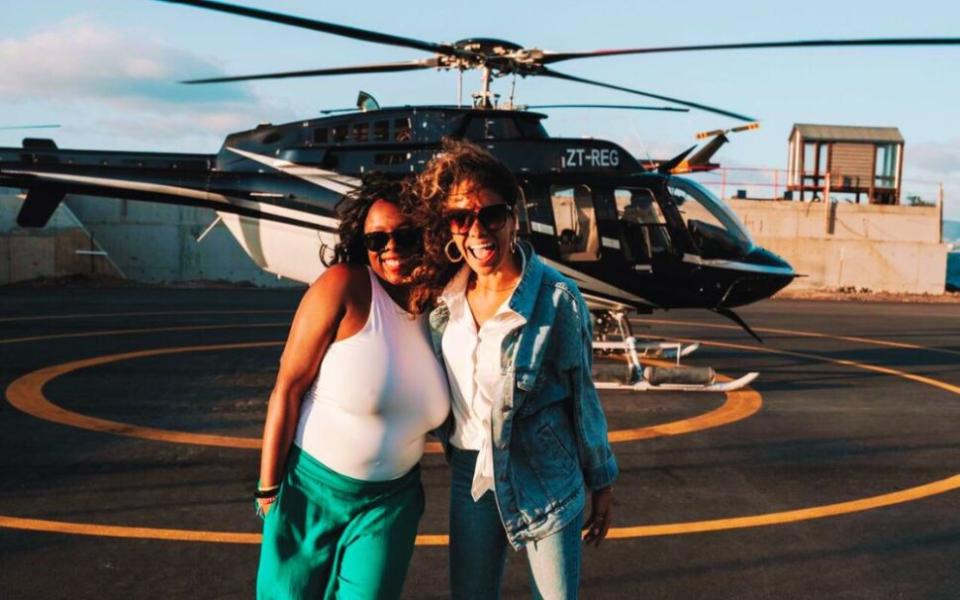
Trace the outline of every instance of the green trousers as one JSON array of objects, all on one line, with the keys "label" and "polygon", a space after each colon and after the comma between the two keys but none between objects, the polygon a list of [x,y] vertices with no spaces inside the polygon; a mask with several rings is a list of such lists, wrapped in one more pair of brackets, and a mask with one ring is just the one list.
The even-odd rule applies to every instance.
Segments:
[{"label": "green trousers", "polygon": [[261,600],[302,599],[399,599],[414,547],[418,523],[424,509],[424,498],[419,465],[397,480],[381,482],[362,481],[336,473],[293,444],[288,458],[287,469],[278,498],[265,519],[257,581],[257,598]]}]

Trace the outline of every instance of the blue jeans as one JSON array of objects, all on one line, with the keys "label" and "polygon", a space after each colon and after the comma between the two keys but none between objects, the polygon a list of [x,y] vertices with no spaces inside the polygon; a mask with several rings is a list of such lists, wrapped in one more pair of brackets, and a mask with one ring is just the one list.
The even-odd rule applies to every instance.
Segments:
[{"label": "blue jeans", "polygon": [[[471,495],[471,486],[478,453],[453,447],[451,458],[452,476],[450,510],[450,575],[451,595],[454,600],[491,600],[500,598],[501,581],[507,557],[508,544],[493,491],[488,491],[475,503]],[[533,597],[538,599],[563,600],[577,598],[580,572],[581,540],[580,529],[583,519],[583,513],[560,531],[536,542],[527,542],[526,549]]]}]

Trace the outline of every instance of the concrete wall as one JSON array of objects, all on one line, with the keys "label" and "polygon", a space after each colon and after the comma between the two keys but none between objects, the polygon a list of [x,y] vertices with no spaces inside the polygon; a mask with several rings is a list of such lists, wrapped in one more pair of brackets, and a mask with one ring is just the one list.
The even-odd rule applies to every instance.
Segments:
[{"label": "concrete wall", "polygon": [[[206,209],[77,196],[71,196],[54,214],[49,224],[41,230],[27,230],[17,227],[15,220],[22,203],[15,190],[0,187],[0,284],[42,277],[54,277],[78,274],[104,274],[152,283],[163,283],[201,280],[247,282],[263,287],[284,287],[301,285],[263,272],[245,253],[223,225],[218,225],[198,244],[195,239],[215,218],[215,212]],[[77,250],[85,251],[93,248],[105,250],[109,258],[76,254]]]},{"label": "concrete wall", "polygon": [[727,202],[750,230],[758,244],[780,255],[790,262],[798,273],[807,275],[791,284],[792,289],[842,288],[847,287],[877,291],[941,294],[945,291],[948,246],[940,242],[940,212],[938,207],[927,207],[810,203],[782,201],[732,199]]},{"label": "concrete wall", "polygon": [[77,196],[72,196],[66,201],[69,207],[126,275],[133,280],[157,283],[203,280],[246,282],[262,287],[284,287],[301,285],[264,272],[249,258],[223,225],[219,224],[199,243],[195,240],[217,216],[209,209]]},{"label": "concrete wall", "polygon": [[53,215],[48,226],[42,230],[30,230],[19,228],[14,221],[22,201],[13,194],[0,194],[0,284],[9,283],[45,277],[59,277],[73,275],[106,275],[118,277],[122,276],[109,261],[101,256],[76,253],[80,251],[99,250],[89,235],[65,207],[60,207]]}]

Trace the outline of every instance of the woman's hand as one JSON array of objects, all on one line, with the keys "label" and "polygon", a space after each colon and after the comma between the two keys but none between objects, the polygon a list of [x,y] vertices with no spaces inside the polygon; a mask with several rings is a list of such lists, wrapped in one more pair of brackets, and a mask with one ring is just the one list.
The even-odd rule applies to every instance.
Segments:
[{"label": "woman's hand", "polygon": [[586,544],[592,544],[598,547],[608,533],[612,520],[613,495],[612,487],[608,486],[592,492],[591,507],[591,513],[584,526],[585,533],[583,539]]}]

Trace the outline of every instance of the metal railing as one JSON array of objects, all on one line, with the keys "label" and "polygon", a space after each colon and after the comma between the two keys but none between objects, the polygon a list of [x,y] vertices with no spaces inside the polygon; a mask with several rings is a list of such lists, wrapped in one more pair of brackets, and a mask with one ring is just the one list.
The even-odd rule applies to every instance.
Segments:
[{"label": "metal railing", "polygon": [[[758,167],[722,167],[712,171],[699,172],[687,175],[710,189],[722,199],[735,198],[741,195],[747,198],[760,199],[787,199],[785,194],[788,190],[788,173],[786,169]],[[901,184],[900,205],[943,205],[944,197],[944,185],[942,181],[937,181],[909,178],[903,178]],[[853,194],[822,193],[828,186],[826,174],[820,178],[824,184],[820,186],[813,186],[824,197],[829,196],[833,199],[846,198]],[[812,191],[810,186],[806,186],[806,191]],[[799,200],[794,192],[793,200]]]}]

